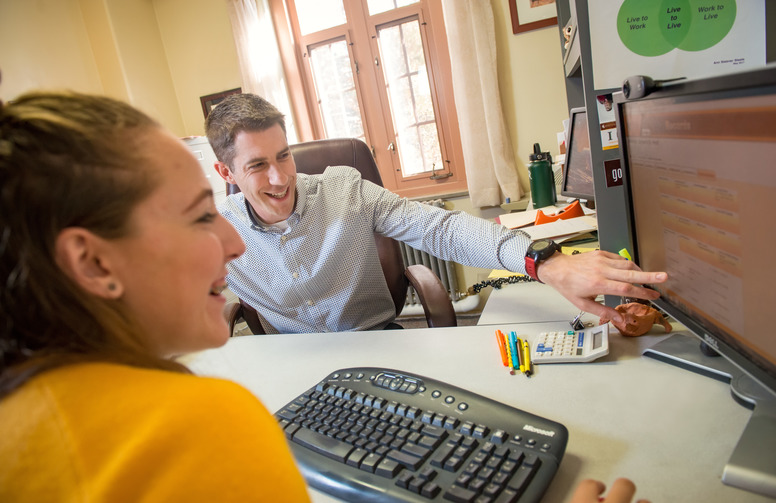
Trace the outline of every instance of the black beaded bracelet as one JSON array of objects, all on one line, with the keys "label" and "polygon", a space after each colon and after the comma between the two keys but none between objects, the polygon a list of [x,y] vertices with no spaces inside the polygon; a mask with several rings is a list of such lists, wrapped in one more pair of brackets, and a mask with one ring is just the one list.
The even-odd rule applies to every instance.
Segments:
[{"label": "black beaded bracelet", "polygon": [[485,280],[473,285],[474,286],[469,287],[468,292],[471,295],[478,294],[484,287],[490,286],[496,289],[500,289],[505,284],[523,283],[536,281],[526,275],[515,275],[513,276],[503,277]]}]

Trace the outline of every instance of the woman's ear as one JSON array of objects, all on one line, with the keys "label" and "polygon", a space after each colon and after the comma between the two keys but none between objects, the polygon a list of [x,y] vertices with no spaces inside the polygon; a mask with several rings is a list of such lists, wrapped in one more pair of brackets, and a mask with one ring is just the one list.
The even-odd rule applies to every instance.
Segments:
[{"label": "woman's ear", "polygon": [[100,297],[111,299],[117,299],[123,295],[123,285],[112,269],[107,242],[86,229],[78,227],[70,227],[61,231],[56,240],[55,249],[57,264],[73,281],[86,291]]}]

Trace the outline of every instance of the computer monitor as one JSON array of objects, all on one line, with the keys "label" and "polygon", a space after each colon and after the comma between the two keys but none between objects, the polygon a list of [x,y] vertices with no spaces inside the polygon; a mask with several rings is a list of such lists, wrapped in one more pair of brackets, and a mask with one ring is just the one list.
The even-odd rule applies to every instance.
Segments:
[{"label": "computer monitor", "polygon": [[703,373],[714,373],[715,361],[733,383],[734,394],[755,407],[752,418],[722,475],[724,483],[776,497],[776,338],[771,327],[776,294],[776,102],[776,66],[743,73],[666,85],[643,98],[629,101],[620,93],[614,95],[622,164],[634,259],[643,270],[668,271],[668,282],[651,286],[661,294],[654,304],[674,318],[727,360],[704,357],[697,348],[685,348],[679,340],[668,341],[665,352],[657,350],[649,354]]},{"label": "computer monitor", "polygon": [[586,111],[584,107],[570,109],[570,113],[568,137],[566,143],[567,147],[566,151],[560,195],[593,201],[594,197],[593,173]]}]

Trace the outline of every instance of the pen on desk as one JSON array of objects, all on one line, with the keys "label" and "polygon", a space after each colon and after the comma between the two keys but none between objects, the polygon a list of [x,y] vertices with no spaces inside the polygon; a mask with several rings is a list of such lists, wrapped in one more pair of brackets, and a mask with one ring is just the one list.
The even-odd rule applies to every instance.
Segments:
[{"label": "pen on desk", "polygon": [[523,370],[521,358],[521,353],[516,334],[513,330],[509,336],[509,343],[512,354],[512,361],[514,369],[522,372]]},{"label": "pen on desk", "polygon": [[498,344],[502,362],[503,366],[510,366],[504,334],[500,330],[496,330],[495,336]]},{"label": "pen on desk", "polygon": [[513,355],[507,336],[501,332],[507,353],[508,366],[510,370],[510,374],[514,376],[515,369],[512,363],[513,361]]},{"label": "pen on desk", "polygon": [[522,346],[523,342],[521,338],[517,337],[516,338],[516,343],[520,368],[520,372],[523,373],[525,372],[525,363],[524,358],[522,352]]},{"label": "pen on desk", "polygon": [[523,352],[522,352],[525,362],[525,373],[527,377],[531,376],[533,371],[532,366],[530,355],[530,349],[528,341],[523,341]]}]

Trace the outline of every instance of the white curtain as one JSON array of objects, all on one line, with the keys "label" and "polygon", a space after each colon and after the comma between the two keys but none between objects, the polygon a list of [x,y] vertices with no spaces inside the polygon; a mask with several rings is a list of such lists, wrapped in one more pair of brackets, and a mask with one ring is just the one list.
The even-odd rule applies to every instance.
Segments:
[{"label": "white curtain", "polygon": [[494,16],[490,1],[475,1],[443,0],[442,5],[451,60],[453,88],[459,122],[469,193],[474,207],[496,206],[504,202],[507,197],[514,201],[520,199],[522,195],[514,159],[514,155],[502,112],[498,81]]},{"label": "white curtain", "polygon": [[267,0],[226,0],[227,8],[232,26],[236,49],[240,65],[243,92],[256,94],[266,99],[280,110],[285,116],[289,143],[296,143],[297,139],[287,87],[287,81],[284,73],[270,12]]}]

